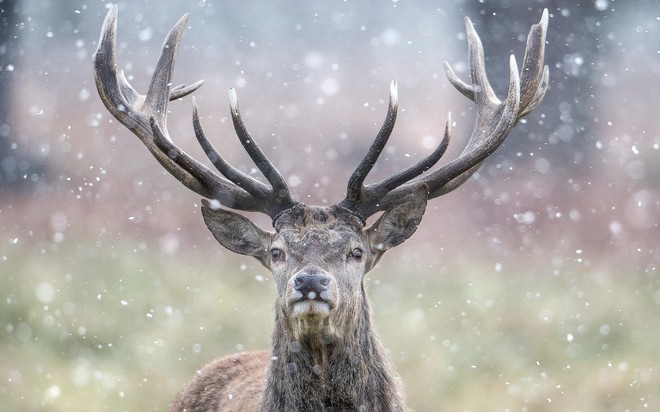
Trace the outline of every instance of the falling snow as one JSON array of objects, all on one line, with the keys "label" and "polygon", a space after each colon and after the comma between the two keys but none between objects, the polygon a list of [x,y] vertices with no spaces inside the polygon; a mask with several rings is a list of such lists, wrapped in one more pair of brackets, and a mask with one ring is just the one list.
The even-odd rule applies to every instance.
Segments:
[{"label": "falling snow", "polygon": [[[551,7],[546,56],[551,82],[542,106],[524,118],[470,180],[447,196],[429,201],[423,221],[412,239],[386,255],[366,279],[377,327],[399,373],[411,410],[484,410],[660,410],[658,362],[660,290],[660,189],[658,109],[658,15],[656,2],[597,0],[580,5],[564,0]],[[92,59],[108,3],[24,0],[1,2],[0,65],[0,185],[0,350],[5,360],[0,369],[0,402],[6,410],[166,410],[175,393],[206,363],[221,355],[269,347],[276,288],[269,271],[258,262],[223,250],[203,224],[200,199],[165,172],[147,149],[102,106],[92,73]],[[166,4],[119,0],[117,67],[142,94],[147,90],[165,34],[181,15],[189,13],[172,85],[206,80],[195,96],[202,128],[226,161],[262,182],[267,181],[236,140],[229,107],[238,105],[254,140],[283,174],[297,201],[330,206],[343,198],[348,178],[381,126],[387,109],[390,82],[397,79],[399,108],[396,128],[366,184],[378,181],[424,158],[439,144],[450,111],[452,136],[441,165],[459,156],[474,125],[475,107],[445,80],[445,60],[463,81],[470,79],[463,16],[469,16],[484,42],[487,69],[495,94],[502,100],[509,86],[507,58],[513,52],[520,66],[528,27],[540,17],[543,5],[512,9],[507,1],[479,2],[305,2],[293,7],[284,2],[174,2]],[[194,135],[189,96],[168,105],[168,133],[181,149],[212,169]],[[248,213],[258,225],[270,231],[271,219]],[[213,200],[212,209],[231,206]]]}]

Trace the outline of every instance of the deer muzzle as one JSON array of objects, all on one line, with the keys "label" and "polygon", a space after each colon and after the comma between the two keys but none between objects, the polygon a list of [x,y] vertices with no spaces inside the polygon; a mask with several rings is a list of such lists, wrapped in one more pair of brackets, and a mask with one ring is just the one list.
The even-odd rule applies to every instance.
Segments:
[{"label": "deer muzzle", "polygon": [[309,267],[301,270],[290,279],[288,287],[288,297],[287,302],[294,315],[298,317],[327,317],[332,309],[336,306],[338,293],[337,292],[337,283],[333,276],[321,269],[316,267]]}]

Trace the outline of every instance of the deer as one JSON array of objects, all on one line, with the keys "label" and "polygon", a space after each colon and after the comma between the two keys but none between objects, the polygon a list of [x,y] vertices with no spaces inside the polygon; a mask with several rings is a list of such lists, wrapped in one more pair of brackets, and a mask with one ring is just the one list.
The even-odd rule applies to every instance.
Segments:
[{"label": "deer", "polygon": [[[167,132],[168,103],[195,92],[203,82],[171,87],[177,50],[189,16],[184,15],[168,33],[145,96],[137,92],[116,64],[117,5],[108,10],[93,60],[95,80],[101,100],[112,115],[141,140],[159,163],[182,184],[203,198],[200,214],[216,241],[233,252],[255,258],[271,272],[276,288],[275,319],[270,350],[237,353],[216,359],[199,371],[169,406],[172,412],[191,411],[403,411],[407,409],[400,380],[374,327],[364,277],[379,261],[385,252],[403,243],[415,232],[425,212],[427,201],[448,193],[463,184],[500,145],[520,119],[539,106],[548,88],[549,71],[543,60],[549,12],[544,9],[540,22],[531,26],[520,72],[513,54],[509,61],[509,82],[506,98],[499,101],[486,76],[483,46],[469,18],[465,18],[468,46],[470,84],[460,80],[447,62],[444,66],[448,81],[477,107],[474,127],[463,151],[453,160],[434,168],[449,146],[452,120],[449,113],[442,140],[432,152],[411,166],[377,182],[365,183],[394,129],[398,105],[397,81],[391,82],[386,117],[371,146],[349,178],[344,199],[330,206],[311,206],[294,199],[285,179],[250,135],[241,115],[235,90],[228,91],[232,123],[240,142],[266,181],[230,165],[211,144],[202,127],[196,101],[192,98],[192,124],[197,140],[217,172],[180,149]],[[272,220],[272,230],[264,230],[236,211],[264,213]]]}]

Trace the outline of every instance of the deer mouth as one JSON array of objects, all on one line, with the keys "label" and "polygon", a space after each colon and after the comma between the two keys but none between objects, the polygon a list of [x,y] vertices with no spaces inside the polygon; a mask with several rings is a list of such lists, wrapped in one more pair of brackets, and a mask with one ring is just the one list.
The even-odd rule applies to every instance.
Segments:
[{"label": "deer mouth", "polygon": [[305,317],[321,317],[323,318],[328,316],[331,309],[330,305],[326,302],[322,301],[305,299],[294,303],[293,308],[293,313],[296,317],[300,318]]},{"label": "deer mouth", "polygon": [[323,318],[328,316],[334,307],[334,303],[326,291],[319,293],[311,291],[304,295],[296,290],[289,302],[289,306],[296,317],[319,317]]}]

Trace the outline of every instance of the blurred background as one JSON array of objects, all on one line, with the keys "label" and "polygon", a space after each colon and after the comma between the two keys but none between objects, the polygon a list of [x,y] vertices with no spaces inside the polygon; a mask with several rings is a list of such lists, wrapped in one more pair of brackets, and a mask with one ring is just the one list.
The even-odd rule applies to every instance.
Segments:
[{"label": "blurred background", "polygon": [[[419,231],[407,243],[388,253],[367,278],[377,326],[403,380],[411,411],[617,411],[660,410],[660,245],[659,8],[657,2],[600,0],[476,1],[171,1],[119,0],[118,63],[139,91],[145,92],[166,33],[183,13],[191,13],[176,67],[174,84],[207,81],[195,94],[206,133],[229,161],[246,172],[257,174],[234,135],[229,116],[227,89],[236,87],[245,120],[253,135],[287,179],[297,199],[313,204],[332,204],[343,197],[348,176],[364,154],[384,119],[390,80],[398,79],[400,110],[397,127],[371,178],[373,182],[418,160],[438,144],[448,111],[452,112],[454,138],[446,158],[457,156],[471,131],[475,109],[447,83],[442,65],[447,60],[461,77],[467,80],[467,53],[463,16],[470,16],[484,43],[490,80],[501,98],[508,84],[508,55],[514,53],[521,64],[527,32],[547,7],[550,14],[546,58],[550,71],[550,89],[543,104],[515,129],[472,179],[455,191],[431,202]],[[202,224],[200,199],[164,171],[140,142],[108,114],[97,95],[90,62],[109,3],[104,1],[0,0],[0,405],[7,411],[165,411],[176,392],[209,360],[228,353],[269,347],[275,292],[268,271],[257,262],[222,249]],[[192,131],[190,98],[170,103],[169,131],[178,145],[200,160],[204,158]],[[261,216],[251,216],[266,228],[270,222]]]}]

